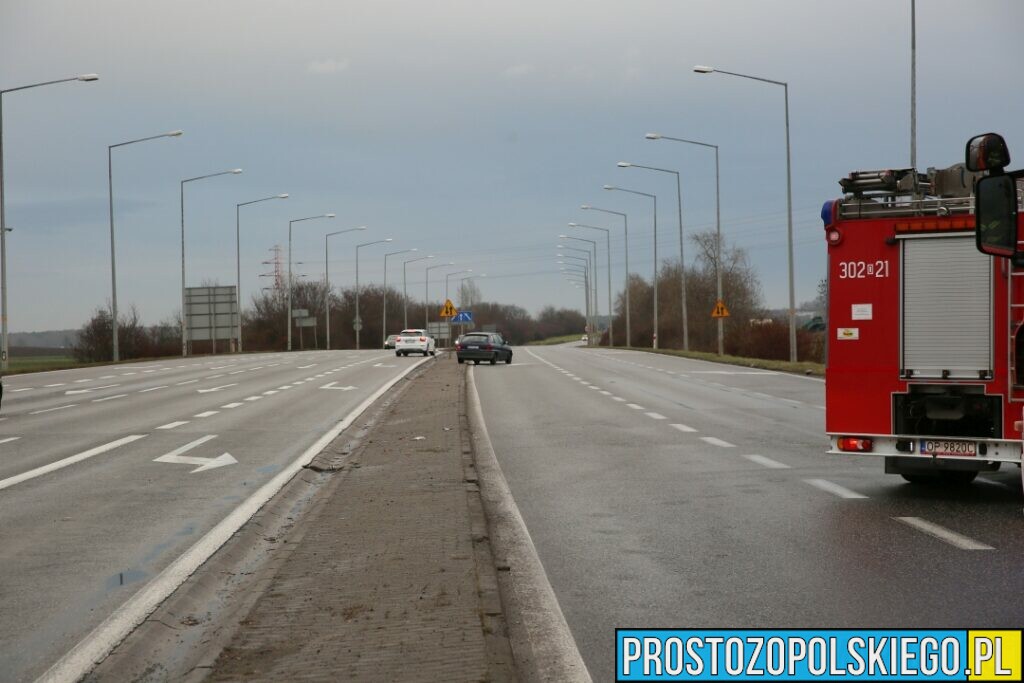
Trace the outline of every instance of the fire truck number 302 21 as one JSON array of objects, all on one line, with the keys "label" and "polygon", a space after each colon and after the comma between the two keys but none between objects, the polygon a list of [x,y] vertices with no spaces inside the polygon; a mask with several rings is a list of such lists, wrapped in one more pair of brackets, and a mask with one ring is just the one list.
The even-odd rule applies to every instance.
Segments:
[{"label": "fire truck number 302 21", "polygon": [[878,278],[887,278],[890,274],[889,262],[885,260],[879,260],[874,262],[858,261],[842,261],[838,263],[839,269],[839,276],[841,279]]}]

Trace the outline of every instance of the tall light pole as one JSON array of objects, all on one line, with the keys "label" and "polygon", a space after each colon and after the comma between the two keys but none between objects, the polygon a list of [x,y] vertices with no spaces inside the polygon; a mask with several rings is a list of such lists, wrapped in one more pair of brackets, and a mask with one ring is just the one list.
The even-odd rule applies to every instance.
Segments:
[{"label": "tall light pole", "polygon": [[787,240],[788,262],[789,300],[789,315],[790,361],[797,362],[796,317],[795,302],[794,263],[791,161],[790,129],[788,99],[788,83],[755,76],[720,70],[707,66],[698,65],[694,67],[694,72],[704,74],[719,73],[781,86],[784,92],[786,157],[787,193]]},{"label": "tall light pole", "polygon": [[115,144],[108,146],[108,203],[110,234],[112,294],[111,301],[112,323],[112,360],[117,363],[120,359],[119,344],[117,293],[116,268],[115,236],[113,202],[112,175],[112,152],[115,148],[167,137],[179,137],[184,133],[180,129],[169,132]]},{"label": "tall light pole", "polygon": [[[588,346],[590,343],[589,338],[595,330],[596,326],[596,317],[599,313],[596,309],[596,290],[594,286],[596,279],[596,274],[594,279],[589,281],[588,301],[591,303],[588,306],[587,314],[589,331],[588,338]],[[564,251],[572,250],[578,253],[586,254],[586,258],[569,254],[557,253],[558,258],[568,258],[581,260],[589,273],[595,272],[591,252],[587,249],[580,249],[559,244],[558,248]]]},{"label": "tall light pole", "polygon": [[653,305],[653,337],[652,344],[654,349],[658,349],[658,276],[657,239],[657,198],[655,194],[648,193],[604,184],[603,189],[611,191],[620,191],[638,195],[645,196],[652,199],[654,208],[653,216],[654,236],[653,240],[654,254]]},{"label": "tall light pole", "polygon": [[911,0],[911,81],[910,96],[911,100],[910,105],[910,159],[911,167],[916,174],[917,143],[916,142],[916,5],[915,0]]},{"label": "tall light pole", "polygon": [[631,347],[630,294],[629,280],[630,272],[629,274],[628,223],[628,217],[626,213],[617,211],[600,208],[584,204],[579,207],[583,210],[592,210],[617,215],[623,218],[624,224],[624,242],[625,264],[625,287],[624,292],[626,319],[626,346]]},{"label": "tall light pole", "polygon": [[357,245],[355,251],[356,296],[355,299],[356,306],[354,328],[355,328],[356,350],[360,350],[360,334],[362,326],[362,322],[360,316],[360,293],[359,270],[359,248],[382,243],[389,243],[393,241],[392,237],[369,242]]},{"label": "tall light pole", "polygon": [[[474,274],[476,273],[456,279],[456,282],[459,287],[459,304],[460,308],[465,308],[466,302],[462,300],[463,291],[463,282],[477,278],[487,278],[487,273]],[[465,323],[459,323],[463,333],[465,329]]]},{"label": "tall light pole", "polygon": [[3,126],[3,94],[50,85],[74,81],[92,82],[99,79],[98,74],[83,74],[78,76],[4,89],[0,89],[0,370],[7,370],[9,365],[7,286],[6,234],[9,230],[6,226],[4,179]]},{"label": "tall light pole", "polygon": [[292,232],[294,223],[325,218],[332,219],[337,215],[334,213],[326,213],[302,218],[289,221],[288,228],[288,266],[287,289],[287,351],[292,351],[292,329],[293,325],[292,316],[293,279],[292,274]]},{"label": "tall light pole", "polygon": [[[591,310],[592,306],[591,302],[592,294],[590,284],[590,270],[585,260],[579,257],[568,256],[563,258],[579,259],[584,263],[580,265],[563,261],[558,261],[558,264],[564,266],[560,269],[568,275],[573,275],[582,279],[585,290],[585,317],[588,321],[588,327],[592,318]],[[590,332],[588,332],[588,345],[589,343]]]},{"label": "tall light pole", "polygon": [[386,342],[387,336],[386,328],[387,318],[387,272],[387,261],[389,256],[418,251],[418,248],[413,248],[387,253],[384,256],[384,280],[382,310],[382,348]]},{"label": "tall light pole", "polygon": [[425,270],[425,300],[424,298],[425,329],[429,324],[429,274],[431,270],[438,268],[450,267],[455,265],[454,261],[442,264],[438,264],[434,266],[427,267]]},{"label": "tall light pole", "polygon": [[[599,329],[599,324],[597,320],[600,316],[600,312],[598,292],[598,286],[599,272],[597,264],[598,256],[597,241],[588,239],[575,237],[568,235],[560,234],[559,238],[565,240],[573,240],[590,244],[593,252],[591,266],[593,277],[591,284],[593,292],[595,322],[594,327]],[[598,345],[592,341],[588,338],[588,344],[593,345]],[[590,257],[591,251],[587,248],[586,252]],[[610,299],[609,301],[609,315],[610,313]]]},{"label": "tall light pole", "polygon": [[[241,174],[243,169],[238,168],[230,170],[189,178],[180,181],[180,205],[181,227],[181,309],[182,357],[188,356],[188,337],[186,303],[185,247],[185,211],[184,190],[187,183],[230,174]],[[215,325],[211,328],[212,336],[216,335]]]},{"label": "tall light pole", "polygon": [[607,294],[608,300],[609,319],[608,323],[609,327],[609,347],[613,346],[613,327],[614,313],[612,301],[611,269],[610,246],[610,229],[584,224],[569,222],[568,227],[585,228],[603,231],[606,235],[606,255],[607,259],[606,264],[606,278],[608,286],[608,290]]},{"label": "tall light pole", "polygon": [[238,352],[242,352],[242,322],[241,310],[242,302],[240,268],[240,207],[263,202],[275,199],[287,199],[289,196],[288,192],[271,196],[236,204],[236,272],[237,326]]},{"label": "tall light pole", "polygon": [[367,229],[365,225],[353,228],[329,233],[325,234],[325,287],[326,291],[325,304],[326,350],[330,350],[330,317],[331,297],[332,293],[329,280],[329,259],[328,242],[330,237],[337,235],[355,231],[363,231]]},{"label": "tall light pole", "polygon": [[[716,206],[716,282],[718,300],[722,300],[723,296],[722,280],[721,251],[720,193],[719,175],[719,149],[718,145],[663,135],[656,133],[649,133],[645,135],[645,139],[652,140],[662,139],[705,147],[714,149],[715,156]],[[718,355],[724,355],[724,339],[723,318],[717,318],[717,341]],[[685,283],[684,285],[684,302],[685,300]]]},{"label": "tall light pole", "polygon": [[[449,299],[449,280],[451,276],[466,273],[472,273],[473,269],[466,269],[446,274],[445,281],[445,297],[446,303]],[[447,322],[448,332],[448,342],[450,345],[452,341],[451,334],[451,318],[448,318]]]},{"label": "tall light pole", "polygon": [[411,263],[434,258],[434,255],[428,255],[404,261],[403,264],[403,329],[408,329],[408,304],[407,281],[407,265]]},{"label": "tall light pole", "polygon": [[672,174],[674,174],[677,182],[677,195],[680,263],[681,311],[683,334],[684,350],[689,352],[689,341],[686,287],[686,278],[684,250],[684,233],[682,215],[681,186],[680,173],[674,170],[648,166],[626,162],[618,162],[617,166],[621,168],[637,168]]}]

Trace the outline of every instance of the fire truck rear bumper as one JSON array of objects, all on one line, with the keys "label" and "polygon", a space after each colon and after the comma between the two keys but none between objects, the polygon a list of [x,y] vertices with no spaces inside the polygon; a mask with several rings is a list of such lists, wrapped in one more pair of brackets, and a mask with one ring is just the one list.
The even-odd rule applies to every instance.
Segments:
[{"label": "fire truck rear bumper", "polygon": [[[925,462],[939,460],[966,464],[975,462],[977,468],[985,469],[985,463],[1007,462],[1020,465],[1022,458],[1022,442],[1013,440],[938,437],[877,435],[851,435],[829,434],[830,446],[827,453],[838,455],[857,455],[895,457],[904,460],[920,460]],[[974,444],[973,454],[938,455],[925,452],[925,443],[935,441]],[[870,442],[870,447],[865,450],[854,450],[840,447],[840,441],[844,439],[859,442]]]}]

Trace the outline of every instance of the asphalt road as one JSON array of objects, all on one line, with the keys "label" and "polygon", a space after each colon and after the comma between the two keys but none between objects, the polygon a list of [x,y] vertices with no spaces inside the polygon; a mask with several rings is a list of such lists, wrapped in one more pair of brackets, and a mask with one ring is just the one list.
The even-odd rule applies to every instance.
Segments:
[{"label": "asphalt road", "polygon": [[613,679],[615,627],[1017,627],[1024,619],[1022,558],[1024,542],[1019,468],[983,475],[972,485],[961,489],[915,486],[884,472],[881,458],[827,456],[823,422],[824,383],[811,378],[644,353],[560,346],[518,348],[513,366],[478,366],[473,371],[493,446],[578,645],[595,681]]},{"label": "asphalt road", "polygon": [[231,356],[100,367],[6,377],[0,423],[0,636],[0,678],[5,681],[32,681],[256,489],[289,463],[376,390],[418,360],[378,350]]}]

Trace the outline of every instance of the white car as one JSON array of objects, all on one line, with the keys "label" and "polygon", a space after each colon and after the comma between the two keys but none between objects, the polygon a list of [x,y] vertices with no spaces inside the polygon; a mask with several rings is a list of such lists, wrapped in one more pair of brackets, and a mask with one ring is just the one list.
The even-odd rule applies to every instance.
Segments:
[{"label": "white car", "polygon": [[408,329],[402,331],[395,340],[395,346],[396,356],[407,356],[411,353],[421,353],[424,355],[436,355],[436,343],[434,339],[428,335],[424,329]]}]

